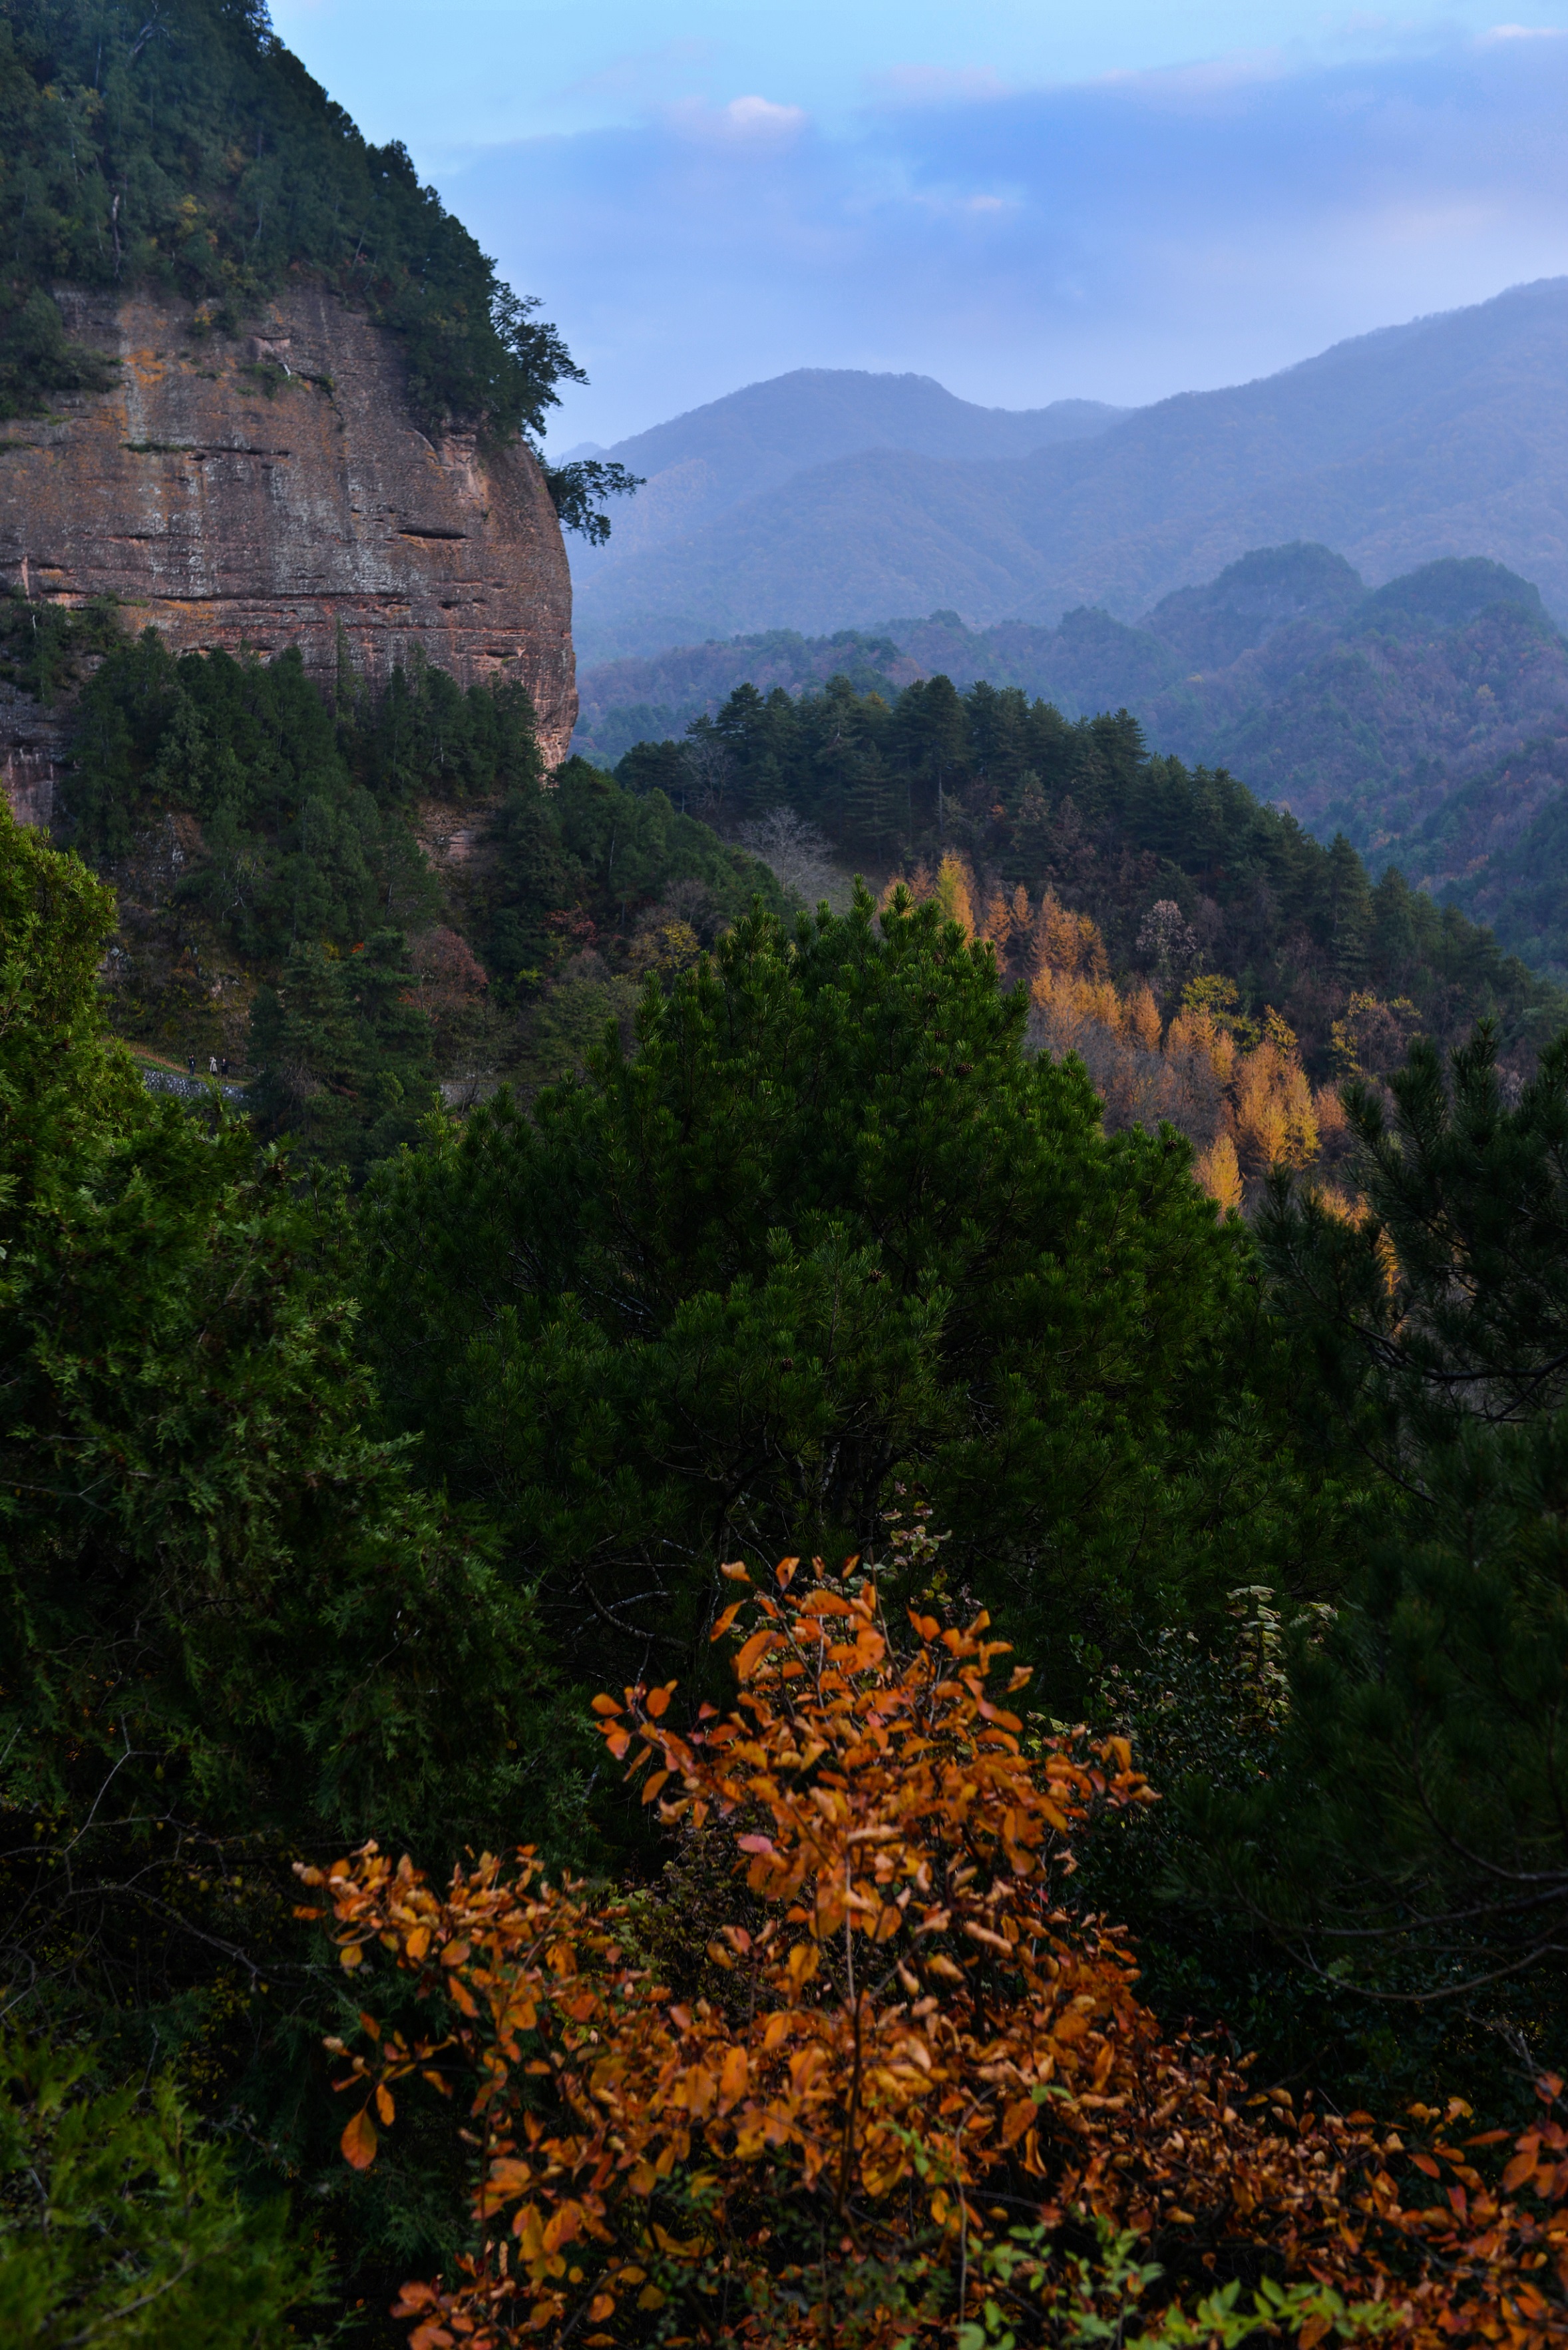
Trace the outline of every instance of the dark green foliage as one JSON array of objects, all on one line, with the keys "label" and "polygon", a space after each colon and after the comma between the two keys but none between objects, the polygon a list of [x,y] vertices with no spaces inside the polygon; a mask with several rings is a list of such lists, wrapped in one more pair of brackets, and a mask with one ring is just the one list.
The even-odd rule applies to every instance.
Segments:
[{"label": "dark green foliage", "polygon": [[961,695],[940,675],[908,688],[890,703],[835,677],[819,694],[737,687],[715,718],[695,723],[684,745],[637,745],[616,770],[630,788],[685,789],[692,809],[727,826],[784,804],[821,828],[843,858],[881,873],[898,861],[963,850],[986,889],[1053,889],[1099,922],[1116,968],[1136,969],[1138,929],[1152,902],[1172,899],[1196,931],[1204,966],[1237,979],[1246,1009],[1282,1008],[1298,1032],[1314,1075],[1330,1074],[1330,1026],[1355,986],[1412,999],[1429,1034],[1455,1042],[1482,1015],[1500,1015],[1507,1045],[1539,1043],[1563,1014],[1563,998],[1500,951],[1490,933],[1388,873],[1375,891],[1355,850],[1342,839],[1324,848],[1287,813],[1262,802],[1231,774],[1147,754],[1141,728],[1127,712],[1070,722],[1050,704],[981,681]]},{"label": "dark green foliage", "polygon": [[[1568,1679],[1568,1036],[1543,1054],[1539,1075],[1511,1108],[1496,1067],[1495,1037],[1485,1029],[1445,1067],[1431,1045],[1418,1043],[1392,1087],[1393,1116],[1362,1089],[1348,1094],[1367,1213],[1351,1225],[1282,1189],[1262,1236],[1282,1312],[1315,1356],[1318,1375],[1302,1395],[1383,1478],[1386,1532],[1338,1622],[1293,1658],[1290,1719],[1266,1791],[1210,1814],[1227,1877],[1324,1969],[1388,1996],[1459,1995],[1516,2029],[1561,2025],[1563,1926],[1568,1918],[1568,1790],[1563,1742]],[[1535,1973],[1523,2008],[1504,1996],[1511,1977]]]},{"label": "dark green foliage", "polygon": [[[93,973],[112,914],[106,891],[8,818],[0,818],[0,1520],[5,1561],[0,1588],[3,1874],[13,1958],[44,1987],[63,1970],[76,2001],[147,2017],[163,2006],[176,2039],[200,2027],[207,1936],[232,1949],[246,1921],[223,1860],[389,1833],[459,1844],[522,1797],[519,1715],[539,1686],[526,1601],[498,1572],[484,1532],[409,1490],[399,1450],[372,1437],[373,1395],[352,1351],[342,1208],[331,1188],[304,1193],[238,1123],[208,1128],[147,1093],[121,1050],[99,1042]],[[286,1921],[264,1908],[247,1925],[273,1948]]]},{"label": "dark green foliage", "polygon": [[36,2039],[30,2045],[0,2041],[0,2331],[7,2341],[53,2350],[92,2340],[129,2350],[261,2350],[297,2337],[289,2321],[323,2299],[324,2262],[291,2239],[284,2199],[259,2207],[242,2203],[231,2167],[164,2076],[140,2093],[136,2085],[94,2094],[87,2052],[66,2054]]},{"label": "dark green foliage", "polygon": [[[293,650],[268,664],[220,653],[175,659],[150,629],[115,644],[80,693],[73,716],[74,768],[63,796],[77,846],[141,899],[161,896],[153,914],[178,950],[171,981],[133,979],[119,991],[128,1032],[205,1055],[239,1045],[197,1026],[213,1016],[200,971],[237,958],[259,981],[246,1059],[260,1076],[248,1099],[268,1134],[296,1133],[315,1154],[356,1170],[411,1137],[439,1075],[463,1077],[501,1066],[563,1075],[628,994],[627,975],[670,964],[662,941],[674,924],[690,942],[677,966],[756,898],[780,903],[772,874],[656,793],[631,795],[582,760],[545,780],[528,692],[518,684],[464,689],[419,658],[374,691],[342,660],[333,713]],[[471,867],[438,877],[415,834],[432,816],[438,831],[462,825],[479,846]],[[544,999],[571,958],[579,962],[566,997]]]},{"label": "dark green foliage", "polygon": [[419,180],[402,145],[370,146],[271,31],[262,0],[168,0],[151,16],[108,0],[5,0],[0,8],[0,215],[6,223],[0,414],[36,406],[51,389],[97,386],[102,363],[67,345],[47,286],[57,279],[108,288],[150,281],[186,295],[208,321],[231,332],[296,267],[317,274],[398,332],[407,351],[409,398],[428,423],[453,416],[504,436],[541,432],[560,380],[582,380],[556,332],[502,285],[474,240]]},{"label": "dark green foliage", "polygon": [[[601,546],[608,540],[611,527],[608,517],[602,512],[599,502],[609,497],[630,494],[644,484],[642,479],[619,463],[584,460],[558,466],[543,464],[544,477],[562,527],[583,535],[592,546]],[[576,380],[584,380],[578,370],[572,370]]]},{"label": "dark green foliage", "polygon": [[1262,1232],[1281,1305],[1318,1349],[1326,1391],[1385,1475],[1415,1499],[1422,1493],[1423,1463],[1469,1425],[1522,1425],[1553,1414],[1568,1399],[1568,1040],[1560,1036],[1542,1055],[1538,1075],[1510,1108],[1496,1067],[1496,1035],[1485,1026],[1449,1063],[1424,1039],[1412,1045],[1405,1068],[1391,1078],[1392,1118],[1381,1091],[1352,1085],[1344,1095],[1359,1146],[1356,1171],[1371,1212],[1354,1224],[1326,1214],[1313,1193],[1278,1192]]},{"label": "dark green foliage", "polygon": [[[110,865],[130,853],[138,836],[171,811],[188,812],[202,825],[205,853],[179,886],[244,954],[276,957],[296,940],[351,945],[378,924],[430,921],[436,903],[430,875],[401,810],[439,755],[422,743],[410,754],[397,724],[410,691],[400,674],[386,697],[391,720],[369,713],[360,739],[345,742],[294,648],[267,665],[219,653],[174,657],[150,628],[106,658],[84,689],[76,710],[68,807],[77,845],[95,861]],[[480,695],[479,724],[494,726],[491,697]],[[443,676],[440,681],[465,717],[464,700]]]},{"label": "dark green foliage", "polygon": [[632,792],[586,761],[574,758],[560,769],[548,791],[534,785],[509,794],[495,816],[496,865],[488,890],[483,956],[495,977],[515,989],[534,989],[571,956],[591,947],[611,951],[629,940],[634,914],[683,887],[708,937],[740,915],[758,897],[774,909],[781,903],[772,875],[753,859],[721,841],[708,826],[679,812],[658,786]]},{"label": "dark green foliage", "polygon": [[36,411],[49,391],[107,390],[115,380],[115,365],[86,346],[69,342],[57,301],[41,285],[30,287],[15,278],[0,281],[0,419]]},{"label": "dark green foliage", "polygon": [[372,692],[346,668],[340,671],[337,697],[339,733],[350,767],[381,802],[403,806],[426,796],[451,801],[493,801],[502,794],[539,785],[545,778],[531,697],[520,683],[464,689],[417,653],[408,667],[397,666],[383,691]]},{"label": "dark green foliage", "polygon": [[95,599],[79,611],[47,602],[31,600],[14,588],[0,592],[0,678],[38,699],[46,707],[54,705],[61,688],[75,683],[90,657],[114,650],[122,641],[117,606],[111,598]]},{"label": "dark green foliage", "polygon": [[246,1103],[264,1133],[290,1135],[314,1158],[362,1173],[368,1165],[416,1139],[421,1119],[437,1106],[431,1021],[412,999],[414,981],[400,932],[377,931],[346,955],[317,943],[296,944],[290,951],[275,987],[262,989],[253,1014],[253,1055],[261,1073]]},{"label": "dark green foliage", "polygon": [[[519,1572],[536,1581],[566,1657],[599,1676],[697,1648],[718,1558],[867,1548],[900,1480],[929,1493],[962,1567],[1033,1652],[1064,1619],[1113,1639],[1130,1615],[1199,1614],[1246,1560],[1272,1557],[1282,1577],[1309,1585],[1322,1568],[1334,1510],[1293,1472],[1279,1418],[1249,1397],[1244,1238],[1197,1193],[1178,1137],[1105,1136],[1083,1071],[1023,1053],[1023,1006],[930,904],[877,921],[864,896],[851,915],[783,933],[759,913],[718,941],[711,960],[642,1001],[635,1060],[611,1036],[592,1057],[587,1081],[540,1096],[528,1120],[505,1098],[379,1172],[367,1197],[367,1333],[389,1409],[419,1440],[428,1471],[494,1513]],[[1073,1664],[1059,1649],[1043,1661],[1069,1686]]]}]

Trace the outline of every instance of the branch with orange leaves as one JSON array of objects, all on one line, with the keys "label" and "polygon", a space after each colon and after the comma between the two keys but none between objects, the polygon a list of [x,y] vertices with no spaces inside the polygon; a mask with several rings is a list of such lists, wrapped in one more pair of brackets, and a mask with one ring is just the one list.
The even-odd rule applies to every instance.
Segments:
[{"label": "branch with orange leaves", "polygon": [[[1420,2285],[1384,2316],[1419,2339],[1459,2256],[1433,2221],[1404,2210],[1375,2134],[1250,2094],[1244,2075],[1197,2043],[1168,2043],[1135,1993],[1136,1970],[1120,1935],[1061,1906],[1073,1835],[1096,1809],[1152,1800],[1124,1741],[1059,1738],[1031,1757],[1006,1702],[1028,1674],[992,1686],[1007,1645],[917,1612],[896,1643],[872,1576],[832,1578],[785,1561],[772,1593],[742,1592],[713,1635],[736,1639],[737,1703],[671,1727],[672,1684],[595,1700],[607,1747],[676,1834],[717,1838],[732,1856],[738,1913],[708,1943],[713,1996],[678,1998],[640,1958],[634,1902],[545,1883],[526,1849],[511,1877],[487,1855],[439,1895],[406,1859],[394,1867],[373,1846],[306,1881],[325,1890],[341,1961],[353,1973],[381,1948],[431,2005],[432,2032],[410,2038],[363,2018],[368,2041],[337,2085],[364,2100],[343,2133],[346,2157],[363,2168],[412,2076],[472,2083],[477,2249],[454,2280],[407,2285],[398,2313],[415,2321],[411,2350],[576,2340],[600,2350],[642,2341],[656,2309],[689,2341],[892,2345],[932,2337],[999,2288],[988,2250],[1021,2218],[1052,2235],[1097,2220],[1189,2249],[1184,2267],[1265,2245],[1286,2272],[1363,2303],[1392,2293],[1377,2244],[1410,2251]],[[1499,2305],[1514,2221],[1488,2219],[1501,2251],[1465,2252],[1466,2308]],[[1052,2300],[1020,2273],[1009,2286],[1023,2339],[1056,2339]]]}]

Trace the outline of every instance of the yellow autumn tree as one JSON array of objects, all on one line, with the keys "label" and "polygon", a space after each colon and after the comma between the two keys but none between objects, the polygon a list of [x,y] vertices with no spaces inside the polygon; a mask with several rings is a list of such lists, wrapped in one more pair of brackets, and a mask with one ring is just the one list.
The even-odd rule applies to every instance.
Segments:
[{"label": "yellow autumn tree", "polygon": [[940,858],[934,892],[947,919],[959,924],[967,942],[974,939],[976,928],[974,907],[977,890],[966,860],[950,851]]}]

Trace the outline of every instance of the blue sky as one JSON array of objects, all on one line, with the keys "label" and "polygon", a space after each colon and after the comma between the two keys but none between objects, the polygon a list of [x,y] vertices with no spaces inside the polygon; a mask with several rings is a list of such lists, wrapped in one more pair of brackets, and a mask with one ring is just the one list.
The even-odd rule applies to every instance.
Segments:
[{"label": "blue sky", "polygon": [[1020,407],[1075,394],[1131,403],[1260,375],[1351,335],[1568,269],[1568,1],[1380,12],[1319,9],[1298,0],[897,0],[780,6],[757,0],[273,0],[276,28],[373,138],[400,137],[519,289],[540,294],[593,380],[563,404],[551,444],[612,440],[746,383],[801,364],[919,370],[972,400]]}]

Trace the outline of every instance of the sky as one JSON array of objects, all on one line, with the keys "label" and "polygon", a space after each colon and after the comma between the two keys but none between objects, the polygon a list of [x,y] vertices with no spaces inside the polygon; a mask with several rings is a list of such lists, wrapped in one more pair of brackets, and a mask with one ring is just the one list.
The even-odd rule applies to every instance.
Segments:
[{"label": "sky", "polygon": [[372,139],[398,138],[519,291],[539,296],[590,379],[552,417],[550,449],[617,440],[749,383],[802,366],[915,371],[985,405],[1033,408],[1066,396],[1131,405],[1266,374],[1348,337],[1568,271],[1568,0],[1351,11],[1285,0],[272,0],[275,27]]}]

